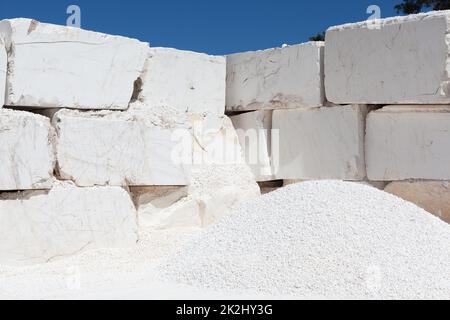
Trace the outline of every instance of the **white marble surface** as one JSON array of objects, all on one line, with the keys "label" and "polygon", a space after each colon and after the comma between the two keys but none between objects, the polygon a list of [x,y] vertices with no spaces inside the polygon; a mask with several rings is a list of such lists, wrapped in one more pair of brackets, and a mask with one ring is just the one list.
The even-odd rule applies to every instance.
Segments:
[{"label": "white marble surface", "polygon": [[4,105],[5,97],[6,84],[7,64],[7,54],[5,45],[1,39],[0,40],[0,108]]},{"label": "white marble surface", "polygon": [[14,19],[0,21],[0,39],[5,42],[8,49],[10,65],[8,72],[8,82],[6,104],[12,106],[59,108],[96,109],[126,109],[132,96],[135,82],[141,74],[148,54],[148,45],[136,40],[87,31],[81,29],[47,24],[28,19]]},{"label": "white marble surface", "polygon": [[51,187],[53,178],[54,159],[53,146],[54,135],[48,118],[27,112],[9,110],[4,108],[0,108],[0,191],[22,190],[33,189],[47,189]]},{"label": "white marble surface", "polygon": [[225,81],[226,71],[225,58],[220,56],[214,56],[198,53],[167,48],[149,48],[149,57],[146,62],[145,72],[142,77],[143,83],[140,99],[150,107],[159,106],[169,106],[175,108],[181,112],[200,113],[206,112],[215,115],[223,115],[225,108]]},{"label": "white marble surface", "polygon": [[259,191],[247,189],[241,186],[228,186],[220,188],[215,188],[211,186],[211,193],[198,194],[194,192],[167,207],[160,210],[156,210],[149,204],[142,204],[138,211],[141,225],[145,227],[150,227],[159,230],[164,230],[178,228],[188,228],[192,227],[199,228],[205,228],[218,221],[229,214],[241,203],[255,198],[260,195]]},{"label": "white marble surface", "polygon": [[237,206],[244,201],[260,196],[260,189],[250,168],[245,163],[237,134],[229,117],[204,116],[196,115],[191,117],[190,121],[192,125],[193,135],[192,166],[190,170],[190,181],[187,189],[176,189],[168,194],[161,195],[157,190],[148,189],[139,197],[138,210],[141,224],[150,227],[158,229],[166,229],[182,227],[205,227],[217,221],[228,214]]},{"label": "white marble surface", "polygon": [[449,31],[450,11],[440,11],[425,14],[413,15],[383,19],[376,22],[368,21],[355,24],[349,24],[330,28],[326,34],[325,67],[325,85],[327,99],[334,103],[341,104],[358,103],[377,104],[450,103],[449,47],[448,36]]},{"label": "white marble surface", "polygon": [[450,108],[434,106],[387,106],[382,109],[369,113],[367,120],[366,149],[367,175],[369,179],[386,181],[416,179],[443,180],[450,180],[450,134]]},{"label": "white marble surface", "polygon": [[352,180],[361,180],[365,177],[364,148],[364,123],[366,112],[366,106],[342,106],[292,110],[276,110],[273,114],[273,129],[279,130],[279,152],[280,158],[279,171],[274,173],[277,179],[300,179],[304,180],[325,179]]},{"label": "white marble surface", "polygon": [[130,187],[130,191],[134,200],[136,206],[139,210],[139,213],[142,219],[143,214],[148,215],[158,214],[160,212],[168,208],[183,198],[188,196],[188,186],[152,186],[150,187]]},{"label": "white marble surface", "polygon": [[227,56],[227,86],[226,107],[227,111],[234,111],[306,107],[320,106],[324,104],[323,71],[323,52],[324,46],[323,42],[310,42],[303,44],[252,52],[238,53]]},{"label": "white marble surface", "polygon": [[244,154],[245,159],[254,174],[257,181],[267,181],[274,180],[274,177],[271,163],[272,161],[271,157],[272,153],[271,147],[272,131],[272,111],[260,110],[261,111],[250,112],[230,117],[238,134],[240,144]]},{"label": "white marble surface", "polygon": [[62,183],[58,183],[49,191],[30,191],[22,193],[8,193],[0,194],[0,264],[23,265],[48,262],[78,253],[88,249],[101,248],[114,248],[131,246],[135,245],[138,239],[137,220],[135,209],[130,197],[126,191],[118,187],[78,188],[70,184]]},{"label": "white marble surface", "polygon": [[222,165],[226,165],[245,164],[242,149],[240,145],[238,136],[232,122],[229,117],[225,116],[219,117],[211,115],[204,116],[200,115],[190,115],[190,122],[193,132],[193,148],[192,152],[193,156],[192,162],[193,166]]},{"label": "white marble surface", "polygon": [[182,130],[190,137],[189,125],[181,123],[174,125],[167,123],[155,123],[156,119],[152,113],[148,110],[120,112],[105,111],[101,112],[80,112],[72,110],[61,110],[54,116],[53,120],[58,134],[57,147],[58,170],[61,178],[74,181],[78,186],[111,185],[122,186],[185,185],[189,182],[189,163],[176,163],[172,157],[173,149],[177,147],[184,148],[191,148],[191,139],[188,145],[184,146],[173,137],[176,130]]}]

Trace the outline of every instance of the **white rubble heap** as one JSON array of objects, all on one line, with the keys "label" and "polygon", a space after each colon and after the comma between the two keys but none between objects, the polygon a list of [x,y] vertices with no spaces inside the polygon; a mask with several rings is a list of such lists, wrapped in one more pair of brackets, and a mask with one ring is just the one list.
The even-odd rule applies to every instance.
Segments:
[{"label": "white rubble heap", "polygon": [[[5,43],[8,54],[8,75],[5,102],[7,106],[18,106],[48,108],[107,109],[127,109],[133,94],[135,82],[140,76],[143,70],[145,61],[148,55],[148,45],[133,39],[102,34],[69,27],[46,24],[30,19],[12,19],[0,21],[0,43]],[[0,52],[0,63],[2,56]]]},{"label": "white rubble heap", "polygon": [[276,296],[286,294],[305,299],[450,299],[450,226],[414,205],[377,189],[357,183],[337,181],[310,181],[286,187],[260,197],[243,205],[223,220],[204,231],[158,266],[161,279],[198,287],[220,290],[254,290]]},{"label": "white rubble heap", "polygon": [[341,104],[432,104],[450,103],[450,75],[449,71],[450,61],[449,55],[450,45],[448,38],[450,27],[450,11],[435,12],[376,20],[344,25],[330,28],[326,33],[325,68],[325,85],[327,98],[330,102]]},{"label": "white rubble heap", "polygon": [[15,265],[48,262],[58,258],[72,255],[88,249],[103,247],[121,247],[134,245],[138,240],[136,211],[130,198],[126,191],[121,188],[113,187],[78,188],[71,184],[57,182],[50,191],[28,191],[21,193],[0,193],[0,263]]},{"label": "white rubble heap", "polygon": [[149,48],[149,54],[142,77],[142,85],[139,99],[151,108],[164,106],[169,106],[181,112],[198,113],[208,113],[219,116],[224,115],[225,105],[225,85],[226,69],[224,57],[214,56],[198,53],[167,48]]},{"label": "white rubble heap", "polygon": [[323,71],[323,54],[324,46],[323,42],[311,42],[303,44],[252,52],[238,53],[227,56],[227,86],[226,105],[227,111],[248,111],[266,109],[309,107],[321,106],[324,102]]},{"label": "white rubble heap", "polygon": [[49,120],[42,116],[26,112],[9,110],[0,108],[0,191],[8,191],[32,189],[50,189],[53,181],[53,171],[55,159],[53,147],[54,133]]},{"label": "white rubble heap", "polygon": [[369,113],[367,120],[366,151],[367,173],[370,180],[388,181],[414,179],[441,180],[450,180],[450,134],[450,108],[433,106],[387,106],[379,110]]}]

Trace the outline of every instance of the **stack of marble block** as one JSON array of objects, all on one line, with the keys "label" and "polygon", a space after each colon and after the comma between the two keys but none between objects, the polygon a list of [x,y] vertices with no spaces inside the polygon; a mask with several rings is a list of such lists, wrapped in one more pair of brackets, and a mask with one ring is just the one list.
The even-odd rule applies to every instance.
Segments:
[{"label": "stack of marble block", "polygon": [[310,43],[262,51],[234,54],[227,57],[227,111],[233,114],[232,120],[237,128],[243,129],[240,140],[246,151],[246,158],[254,159],[254,148],[249,148],[247,130],[256,128],[273,129],[270,134],[260,136],[257,162],[249,161],[259,182],[283,179],[287,184],[291,181],[318,179],[338,179],[370,183],[418,204],[446,221],[450,222],[450,94],[450,47],[448,35],[450,28],[450,10],[332,27],[327,31],[325,43]]},{"label": "stack of marble block", "polygon": [[[224,164],[209,154],[213,145],[227,140],[229,147],[238,149],[238,156],[227,164],[238,165],[240,153],[239,143],[231,122],[225,115],[225,58],[165,48],[150,48],[148,44],[131,39],[41,23],[27,18],[0,21],[0,91],[0,98],[0,263],[23,264],[48,261],[92,248],[130,246],[138,241],[137,205],[142,204],[152,215],[184,198],[192,196],[180,206],[190,205],[189,217],[183,221],[195,225],[204,223],[203,219],[213,220],[207,213],[218,216],[218,210],[212,212],[209,201],[221,202],[212,196],[205,200],[193,197],[189,188],[194,170],[194,158],[208,159],[207,165],[200,161],[199,168]],[[155,225],[165,219],[179,220],[176,212],[167,212],[158,218],[151,216]],[[235,181],[234,202],[250,194],[241,195],[239,181]]]}]

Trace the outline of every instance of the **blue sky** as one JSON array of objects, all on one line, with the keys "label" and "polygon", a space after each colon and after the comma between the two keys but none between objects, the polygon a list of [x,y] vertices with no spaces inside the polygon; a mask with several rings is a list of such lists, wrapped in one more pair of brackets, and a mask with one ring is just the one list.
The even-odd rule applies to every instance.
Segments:
[{"label": "blue sky", "polygon": [[18,17],[29,17],[44,22],[59,24],[65,24],[67,18],[66,9],[70,4],[77,4],[81,9],[82,16],[81,25],[83,29],[127,36],[150,42],[152,46],[163,46],[216,54],[222,54],[275,47],[284,43],[293,44],[307,41],[309,37],[333,25],[366,20],[369,15],[366,11],[369,5],[378,5],[381,10],[381,17],[397,15],[393,7],[402,0],[345,0],[341,1],[331,0],[310,1],[294,0],[179,0],[128,0],[124,1],[106,0],[81,0],[77,1],[53,0],[13,0],[0,0],[0,19]]}]

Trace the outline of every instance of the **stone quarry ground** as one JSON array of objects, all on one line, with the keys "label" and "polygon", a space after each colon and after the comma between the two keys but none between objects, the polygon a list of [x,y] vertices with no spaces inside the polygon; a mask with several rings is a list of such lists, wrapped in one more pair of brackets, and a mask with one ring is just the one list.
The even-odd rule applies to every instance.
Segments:
[{"label": "stone quarry ground", "polygon": [[253,291],[236,292],[207,290],[174,283],[164,283],[156,279],[155,269],[161,260],[168,256],[176,248],[183,244],[202,230],[195,228],[180,228],[162,231],[147,229],[141,230],[141,240],[136,248],[126,249],[119,249],[95,250],[47,264],[21,268],[0,266],[0,299],[228,299],[287,298],[266,296]]},{"label": "stone quarry ground", "polygon": [[328,298],[339,299],[448,299],[450,295],[450,253],[447,248],[450,238],[450,225],[412,204],[385,192],[363,184],[331,180],[304,182],[288,186],[245,202],[231,213],[208,228],[174,228],[159,230],[140,225],[138,245],[120,249],[96,249],[36,266],[20,267],[0,266],[0,298],[5,299],[297,299]]}]

